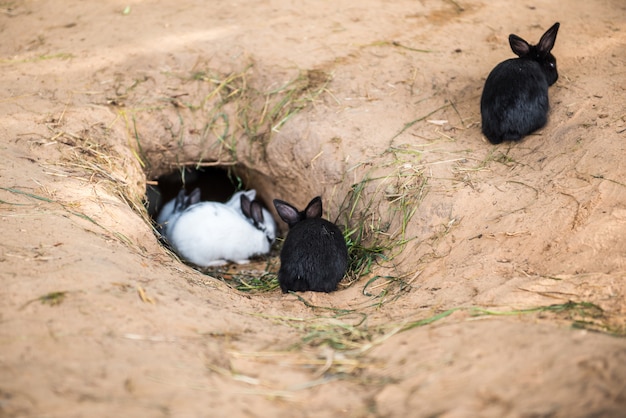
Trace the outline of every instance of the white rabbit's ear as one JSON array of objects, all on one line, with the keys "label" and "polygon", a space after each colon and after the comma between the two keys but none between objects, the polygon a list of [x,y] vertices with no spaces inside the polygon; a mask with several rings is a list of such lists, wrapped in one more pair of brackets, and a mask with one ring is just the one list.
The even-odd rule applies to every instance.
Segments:
[{"label": "white rabbit's ear", "polygon": [[252,218],[252,213],[251,206],[252,202],[251,201],[245,194],[241,194],[240,199],[241,210],[244,215],[248,218]]},{"label": "white rabbit's ear", "polygon": [[274,199],[273,202],[278,214],[282,220],[286,222],[290,227],[302,219],[297,209],[288,203],[284,201],[278,199]]},{"label": "white rabbit's ear", "polygon": [[539,53],[543,55],[547,55],[552,49],[554,45],[559,27],[561,25],[557,22],[543,34],[537,46]]},{"label": "white rabbit's ear", "polygon": [[263,217],[262,205],[258,202],[255,201],[250,204],[250,207],[251,217],[257,226],[263,224],[264,216]]},{"label": "white rabbit's ear", "polygon": [[516,55],[522,58],[528,55],[530,51],[530,45],[523,39],[517,35],[511,34],[509,37],[509,41],[511,48]]},{"label": "white rabbit's ear", "polygon": [[322,216],[322,201],[320,196],[317,196],[309,202],[304,212],[305,214],[307,219],[312,218],[318,218]]},{"label": "white rabbit's ear", "polygon": [[174,212],[182,211],[185,207],[185,202],[186,198],[185,189],[181,189],[175,199],[174,210]]},{"label": "white rabbit's ear", "polygon": [[239,207],[241,195],[246,195],[250,201],[254,200],[256,196],[256,191],[255,189],[251,189],[246,191],[241,191],[235,192],[225,204],[228,206],[235,207]]},{"label": "white rabbit's ear", "polygon": [[199,202],[201,198],[201,191],[199,188],[195,188],[190,194],[188,198],[189,199],[188,202],[190,206]]}]

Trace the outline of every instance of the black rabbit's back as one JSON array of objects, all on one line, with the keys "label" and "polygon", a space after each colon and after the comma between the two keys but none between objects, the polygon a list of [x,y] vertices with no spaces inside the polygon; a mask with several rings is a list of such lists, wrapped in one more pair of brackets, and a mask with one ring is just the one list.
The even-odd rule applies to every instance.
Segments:
[{"label": "black rabbit's back", "polygon": [[324,219],[317,218],[303,220],[291,227],[283,246],[281,253],[281,265],[278,276],[282,292],[293,291],[306,291],[311,290],[329,292],[336,290],[338,284],[344,276],[347,266],[347,249],[344,237],[336,225]]},{"label": "black rabbit's back", "polygon": [[549,106],[548,91],[549,81],[539,62],[520,58],[507,60],[497,65],[492,71],[487,78],[481,99],[482,129],[486,137],[494,144],[510,140],[519,140],[524,136],[546,125]]}]

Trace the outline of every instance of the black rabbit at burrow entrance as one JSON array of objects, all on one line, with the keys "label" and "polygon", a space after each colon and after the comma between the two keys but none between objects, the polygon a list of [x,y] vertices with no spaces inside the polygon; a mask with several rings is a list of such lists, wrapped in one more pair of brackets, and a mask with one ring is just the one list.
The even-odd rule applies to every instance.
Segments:
[{"label": "black rabbit at burrow entrance", "polygon": [[491,143],[496,144],[506,141],[517,141],[546,124],[549,107],[548,88],[557,81],[558,75],[555,57],[550,52],[554,45],[559,27],[558,21],[543,34],[537,45],[531,45],[523,39],[513,33],[509,37],[509,42],[513,51],[518,57],[501,62],[491,71],[486,80],[481,99],[482,132]]},{"label": "black rabbit at burrow entrance", "polygon": [[331,222],[321,218],[322,212],[322,198],[318,196],[311,200],[304,211],[300,212],[292,205],[277,198],[273,202],[279,216],[289,225],[289,231],[280,254],[281,265],[278,274],[279,283],[283,293],[290,291],[306,291],[329,292],[336,290],[338,284],[344,276],[347,270],[348,256],[347,246],[343,235],[339,228]]}]

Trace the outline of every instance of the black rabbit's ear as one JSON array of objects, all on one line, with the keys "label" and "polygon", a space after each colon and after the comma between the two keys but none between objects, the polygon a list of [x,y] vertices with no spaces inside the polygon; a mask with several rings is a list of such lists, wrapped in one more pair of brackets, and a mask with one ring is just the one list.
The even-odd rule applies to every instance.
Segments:
[{"label": "black rabbit's ear", "polygon": [[555,43],[556,38],[558,30],[560,26],[559,22],[557,22],[543,34],[537,46],[539,53],[543,55],[547,55],[552,49]]},{"label": "black rabbit's ear", "polygon": [[301,220],[300,215],[297,209],[286,202],[278,199],[274,199],[273,203],[280,218],[290,226],[291,226]]},{"label": "black rabbit's ear", "polygon": [[322,216],[322,201],[320,196],[317,196],[309,202],[304,212],[307,219],[312,218],[318,218]]},{"label": "black rabbit's ear", "polygon": [[516,55],[520,57],[524,57],[528,55],[530,51],[530,45],[523,39],[516,35],[512,34],[509,37],[509,41],[511,48]]}]

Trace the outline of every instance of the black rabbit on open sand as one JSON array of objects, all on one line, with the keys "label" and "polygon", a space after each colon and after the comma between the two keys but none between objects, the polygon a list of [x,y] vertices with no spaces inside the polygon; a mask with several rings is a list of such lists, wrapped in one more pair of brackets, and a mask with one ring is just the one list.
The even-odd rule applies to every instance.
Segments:
[{"label": "black rabbit on open sand", "polygon": [[549,109],[548,88],[557,81],[558,75],[555,58],[550,52],[554,45],[559,27],[558,21],[544,33],[537,45],[530,45],[523,39],[512,33],[509,37],[509,42],[513,51],[519,58],[510,59],[502,62],[495,67],[487,77],[481,99],[482,131],[491,143],[496,144],[509,140],[514,141],[519,140],[528,134],[544,126],[547,121],[547,114]]},{"label": "black rabbit on open sand", "polygon": [[280,254],[281,266],[278,273],[278,279],[283,293],[290,291],[307,291],[330,292],[335,290],[345,274],[347,267],[348,255],[346,243],[342,233],[336,225],[322,218],[322,198],[318,196],[311,200],[304,211],[300,212],[293,206],[288,203],[278,199],[272,201],[279,215],[289,226],[289,231]]}]

